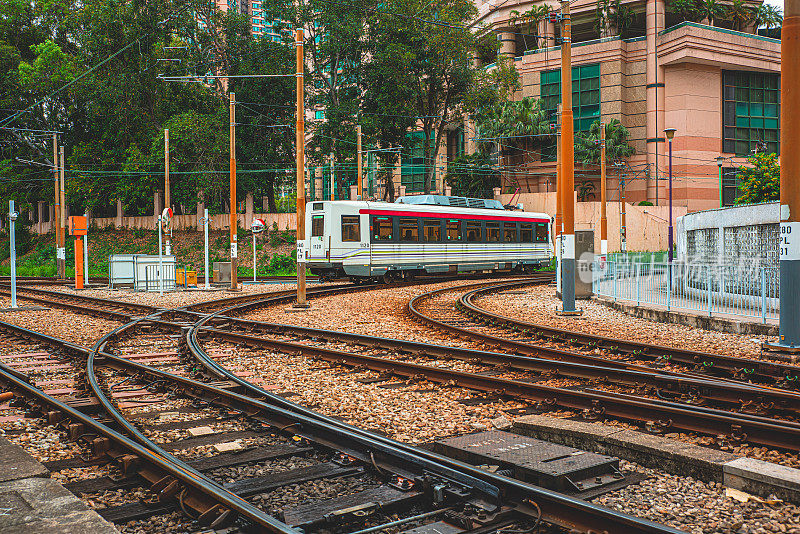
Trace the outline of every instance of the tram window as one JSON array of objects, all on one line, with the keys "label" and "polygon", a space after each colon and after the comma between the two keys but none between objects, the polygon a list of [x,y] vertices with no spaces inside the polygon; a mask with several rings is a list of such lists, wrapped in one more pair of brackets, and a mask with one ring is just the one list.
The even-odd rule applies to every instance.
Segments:
[{"label": "tram window", "polygon": [[399,218],[399,226],[400,242],[419,242],[419,236],[418,219],[414,218]]},{"label": "tram window", "polygon": [[342,215],[342,242],[360,242],[360,218],[356,215],[354,216]]},{"label": "tram window", "polygon": [[548,240],[548,231],[546,223],[536,223],[536,243],[546,243]]},{"label": "tram window", "polygon": [[441,237],[441,227],[439,219],[423,219],[423,237],[424,241],[429,242],[439,242]]},{"label": "tram window", "polygon": [[487,242],[500,242],[500,224],[496,222],[487,222],[486,225],[487,238]]},{"label": "tram window", "polygon": [[465,226],[466,240],[468,242],[478,242],[482,241],[481,236],[482,232],[480,222],[474,221],[467,221]]},{"label": "tram window", "polygon": [[520,242],[525,243],[533,243],[533,227],[532,223],[521,223],[520,228]]},{"label": "tram window", "polygon": [[450,241],[461,241],[462,237],[461,230],[461,222],[458,220],[448,220],[446,224],[447,240]]},{"label": "tram window", "polygon": [[324,215],[312,215],[312,222],[311,227],[312,233],[311,235],[315,237],[323,236],[324,232]]},{"label": "tram window", "polygon": [[509,243],[517,243],[517,227],[516,223],[504,223],[504,242]]},{"label": "tram window", "polygon": [[372,232],[374,241],[391,241],[393,238],[393,222],[392,217],[373,217]]}]

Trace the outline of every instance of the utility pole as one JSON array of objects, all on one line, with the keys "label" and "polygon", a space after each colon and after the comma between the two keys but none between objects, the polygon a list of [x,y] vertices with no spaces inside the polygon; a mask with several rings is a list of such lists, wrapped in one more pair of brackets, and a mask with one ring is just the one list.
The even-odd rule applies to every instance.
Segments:
[{"label": "utility pole", "polygon": [[785,0],[781,47],[781,128],[780,211],[780,290],[779,301],[780,309],[778,346],[782,348],[800,348],[800,283],[800,177],[800,122],[796,121],[800,109],[800,41],[800,0]]},{"label": "utility pole", "polygon": [[[169,129],[164,129],[164,139],[165,177],[165,207],[170,209],[171,205],[170,178],[170,172],[169,168],[170,160],[169,137]],[[169,232],[166,236],[165,249],[165,253],[168,257],[171,253],[171,227]]]},{"label": "utility pole", "polygon": [[556,135],[556,195],[555,233],[555,236],[560,236],[562,232],[562,205],[563,201],[562,197],[563,185],[562,162],[561,138],[561,115],[562,105],[558,104],[557,112]]},{"label": "utility pole", "polygon": [[607,192],[606,177],[606,129],[605,124],[600,122],[600,156],[601,178],[601,201],[600,212],[601,256],[604,261],[607,254],[608,243],[607,240],[607,208],[606,204],[607,200],[606,196]]},{"label": "utility pole", "polygon": [[59,178],[60,172],[60,165],[57,134],[53,133],[53,150],[54,172],[54,193],[55,197],[54,210],[52,225],[55,234],[56,248],[56,258],[57,278],[63,279],[61,267],[61,249],[62,247],[60,239],[60,209],[61,211]]},{"label": "utility pole", "polygon": [[308,308],[309,306],[306,301],[306,281],[305,277],[306,265],[306,251],[307,245],[305,231],[305,165],[304,146],[305,142],[304,131],[304,60],[303,46],[304,32],[303,28],[297,28],[295,32],[296,60],[296,177],[297,184],[296,205],[296,221],[297,227],[296,231],[297,251],[297,302],[295,306],[299,308]]},{"label": "utility pole", "polygon": [[335,193],[336,189],[335,178],[335,153],[331,150],[330,157],[330,199],[331,201],[335,200]]},{"label": "utility pole", "polygon": [[358,200],[363,200],[363,178],[362,155],[362,129],[360,123],[357,127],[357,190]]},{"label": "utility pole", "polygon": [[60,276],[61,279],[66,279],[66,267],[65,244],[66,213],[67,209],[65,198],[65,164],[64,147],[63,144],[60,148],[60,189],[59,191],[61,208],[59,222],[60,249],[59,253],[60,257],[60,267],[61,271]]},{"label": "utility pole", "polygon": [[564,227],[562,237],[563,254],[562,261],[562,314],[572,315],[581,313],[575,308],[575,258],[574,207],[574,128],[572,102],[571,57],[571,25],[569,0],[562,0],[561,4],[562,12],[562,39],[561,48],[562,56],[561,79],[562,111],[561,121],[562,141],[561,153],[562,157],[563,207],[563,221]]},{"label": "utility pole", "polygon": [[235,92],[230,92],[230,124],[229,128],[230,152],[230,244],[231,270],[231,291],[238,291],[238,285],[237,274],[238,266],[238,240],[237,236],[238,224],[238,212],[236,186],[236,164],[235,141]]}]

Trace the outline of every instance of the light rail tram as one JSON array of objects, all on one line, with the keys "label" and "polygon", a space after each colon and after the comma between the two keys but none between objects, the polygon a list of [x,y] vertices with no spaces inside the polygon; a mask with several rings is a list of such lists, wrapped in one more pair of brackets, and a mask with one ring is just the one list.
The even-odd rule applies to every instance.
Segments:
[{"label": "light rail tram", "polygon": [[528,272],[537,266],[549,264],[553,255],[550,237],[551,218],[547,214],[508,210],[498,201],[433,195],[403,196],[394,203],[363,201],[314,201],[307,204],[306,227],[307,265],[311,272],[326,280],[347,276],[354,281],[409,279],[419,274],[452,273],[474,271],[505,271]]}]

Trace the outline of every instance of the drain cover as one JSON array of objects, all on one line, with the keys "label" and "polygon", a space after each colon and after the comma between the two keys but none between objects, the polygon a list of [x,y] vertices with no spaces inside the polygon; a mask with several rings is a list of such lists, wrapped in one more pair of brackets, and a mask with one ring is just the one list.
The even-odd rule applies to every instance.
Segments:
[{"label": "drain cover", "polygon": [[437,451],[454,458],[476,465],[486,466],[493,471],[554,490],[569,493],[580,493],[619,483],[624,477],[619,470],[619,460],[613,457],[601,455],[516,434],[497,430],[444,439],[436,442]]}]

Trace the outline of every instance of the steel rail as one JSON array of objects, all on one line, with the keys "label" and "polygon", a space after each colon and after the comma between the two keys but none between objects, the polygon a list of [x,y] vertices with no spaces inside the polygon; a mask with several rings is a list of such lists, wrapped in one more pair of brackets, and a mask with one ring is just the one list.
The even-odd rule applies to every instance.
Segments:
[{"label": "steel rail", "polygon": [[[87,354],[86,363],[86,377],[93,394],[101,404],[105,410],[127,434],[140,444],[161,455],[184,471],[199,479],[204,480],[207,487],[214,490],[218,494],[227,494],[228,500],[224,503],[254,524],[267,529],[272,532],[296,532],[296,530],[266,513],[242,498],[230,492],[191,466],[161,448],[130,423],[107,396],[105,392],[100,386],[95,371],[95,359],[101,347],[105,346],[109,339],[116,336],[122,329],[135,328],[137,324],[148,318],[144,318],[132,322],[113,330],[102,337]],[[226,512],[219,510],[218,517]],[[105,358],[109,355],[105,354],[101,358]]]},{"label": "steel rail", "polygon": [[800,450],[800,427],[797,423],[688,405],[677,407],[662,405],[645,398],[621,399],[611,395],[566,389],[418,364],[378,357],[356,354],[298,343],[262,338],[217,330],[214,335],[231,341],[276,349],[290,353],[300,353],[335,363],[364,367],[374,371],[385,372],[409,378],[423,378],[441,384],[447,384],[482,391],[519,397],[569,409],[584,410],[598,418],[604,415],[626,420],[652,424],[663,420],[663,429],[673,428],[716,436],[728,435],[735,440],[746,434],[751,442],[796,451]]},{"label": "steel rail", "polygon": [[566,343],[591,349],[598,348],[612,352],[629,354],[637,358],[647,358],[680,363],[685,365],[700,366],[711,372],[720,370],[735,376],[758,377],[764,380],[779,380],[800,385],[800,366],[774,362],[750,359],[634,341],[557,328],[512,318],[489,311],[474,304],[473,299],[479,295],[527,284],[518,282],[511,282],[494,288],[479,288],[463,295],[459,300],[464,309],[485,320],[500,322],[556,342]]},{"label": "steel rail", "polygon": [[514,501],[521,511],[527,507],[526,503],[534,502],[541,511],[542,519],[548,522],[583,532],[607,531],[621,534],[636,533],[676,533],[680,531],[642,519],[636,518],[597,506],[578,499],[554,492],[507,477],[486,471],[433,452],[417,448],[322,415],[276,395],[238,377],[211,359],[197,341],[197,331],[208,321],[219,314],[232,309],[227,309],[202,318],[186,332],[187,345],[194,357],[216,376],[233,381],[242,386],[247,395],[258,397],[264,403],[298,416],[302,416],[323,424],[338,435],[357,436],[393,447],[405,452],[481,479],[501,489],[506,499]]},{"label": "steel rail", "polygon": [[[277,520],[243,499],[225,489],[165,451],[140,433],[122,418],[121,422],[126,432],[131,432],[137,439],[133,440],[54,398],[19,377],[4,364],[0,363],[0,378],[16,390],[22,391],[24,395],[50,406],[74,421],[78,421],[98,434],[104,436],[128,450],[142,460],[153,465],[206,496],[238,513],[266,531],[284,534],[299,534],[299,531]],[[4,322],[0,322],[0,328],[10,331],[27,338],[35,338],[54,346],[68,347],[72,352],[85,354],[89,358],[95,352],[86,348],[66,342],[60,339]],[[112,416],[120,414],[97,387],[95,393],[99,393],[98,398]]]},{"label": "steel rail", "polygon": [[[629,365],[622,367],[600,366],[605,361],[583,363],[477,350],[322,329],[241,319],[225,315],[214,319],[215,327],[203,327],[201,333],[210,332],[212,336],[219,332],[227,332],[230,340],[243,333],[230,330],[236,326],[252,334],[253,329],[276,335],[284,334],[315,339],[336,340],[364,346],[400,351],[416,355],[460,360],[468,362],[506,367],[514,370],[552,373],[556,376],[596,380],[639,388],[646,386],[656,388],[659,393],[687,395],[691,399],[701,398],[746,407],[764,408],[800,413],[800,393],[763,387],[740,382],[715,380],[707,377],[686,376],[679,373],[651,369],[643,366]],[[246,341],[247,337],[240,337],[240,341]]]}]

